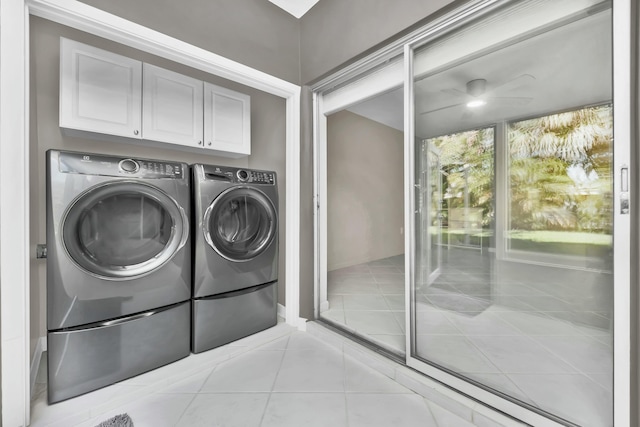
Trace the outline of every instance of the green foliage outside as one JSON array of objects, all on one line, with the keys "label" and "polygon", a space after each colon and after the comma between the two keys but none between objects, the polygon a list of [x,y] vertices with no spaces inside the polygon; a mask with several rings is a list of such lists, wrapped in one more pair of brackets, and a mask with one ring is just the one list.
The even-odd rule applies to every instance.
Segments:
[{"label": "green foliage outside", "polygon": [[510,188],[511,230],[549,230],[611,234],[612,190],[612,115],[610,106],[600,106],[513,123],[508,126],[508,135],[510,160]]},{"label": "green foliage outside", "polygon": [[[428,140],[428,144],[435,148],[439,155],[440,167],[442,178],[441,210],[443,217],[444,225],[447,225],[448,211],[452,209],[465,207],[465,186],[468,193],[468,207],[483,208],[482,228],[491,228],[494,211],[493,197],[494,161],[494,127],[438,137]],[[432,199],[437,200],[438,196]]]},{"label": "green foliage outside", "polygon": [[[548,247],[566,247],[579,244],[610,246],[612,229],[612,109],[610,105],[604,105],[507,124],[507,133],[509,156],[509,206],[508,225],[511,239],[520,241],[512,247],[527,250],[541,250],[543,242]],[[487,128],[429,139],[425,142],[439,154],[442,185],[442,194],[434,194],[432,200],[441,200],[439,210],[445,228],[448,220],[447,214],[451,209],[467,207],[482,208],[482,229],[489,233],[493,229],[494,209],[494,128]]]}]

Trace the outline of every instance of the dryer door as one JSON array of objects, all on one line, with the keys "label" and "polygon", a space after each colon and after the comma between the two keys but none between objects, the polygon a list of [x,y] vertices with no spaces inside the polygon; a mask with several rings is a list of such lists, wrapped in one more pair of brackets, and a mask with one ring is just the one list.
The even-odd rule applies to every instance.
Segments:
[{"label": "dryer door", "polygon": [[230,188],[219,195],[211,204],[205,212],[203,220],[204,235],[207,242],[218,254],[228,260],[236,262],[250,261],[258,256],[269,247],[276,237],[277,231],[277,211],[271,200],[261,191],[255,188],[243,186]]},{"label": "dryer door", "polygon": [[64,247],[71,258],[80,268],[97,277],[110,280],[125,280],[142,276],[150,273],[167,263],[185,244],[188,238],[189,226],[188,219],[183,208],[178,205],[175,200],[154,186],[135,181],[116,181],[93,187],[78,196],[69,207],[62,220],[62,236]]}]

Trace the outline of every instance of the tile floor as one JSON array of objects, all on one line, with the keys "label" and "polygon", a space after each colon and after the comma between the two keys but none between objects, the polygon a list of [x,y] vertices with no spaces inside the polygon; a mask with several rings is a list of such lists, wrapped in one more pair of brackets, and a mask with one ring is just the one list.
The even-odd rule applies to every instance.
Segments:
[{"label": "tile floor", "polygon": [[75,426],[92,427],[117,414],[128,413],[137,427],[189,426],[304,427],[374,427],[378,426],[439,427],[470,427],[474,424],[411,391],[333,347],[306,333],[297,331],[284,323],[271,329],[220,348],[189,357],[170,365],[88,394],[49,406],[46,402],[46,363],[42,362],[32,403],[32,426]]},{"label": "tile floor", "polygon": [[328,272],[328,292],[329,310],[321,313],[322,317],[334,322],[357,334],[364,336],[394,353],[403,354],[405,347],[405,310],[404,255],[387,258]]},{"label": "tile floor", "polygon": [[[421,287],[416,291],[416,340],[417,356],[445,367],[534,406],[584,426],[602,427],[612,425],[612,339],[610,313],[585,309],[582,303],[578,305],[572,301],[585,296],[567,294],[561,297],[547,292],[545,287],[536,285],[536,277],[496,280],[492,273],[491,254],[473,250],[457,249],[444,254],[450,258],[435,282]],[[404,255],[328,272],[328,296],[330,309],[320,315],[395,353],[405,354]]]}]

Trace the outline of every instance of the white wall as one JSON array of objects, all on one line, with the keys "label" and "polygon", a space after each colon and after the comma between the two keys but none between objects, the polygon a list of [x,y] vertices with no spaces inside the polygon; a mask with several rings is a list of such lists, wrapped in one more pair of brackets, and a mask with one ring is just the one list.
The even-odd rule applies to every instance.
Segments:
[{"label": "white wall", "polygon": [[[395,37],[417,23],[424,21],[441,9],[461,0],[435,0],[431,1],[419,0],[321,0],[300,19],[300,84],[306,84],[357,58],[386,40]],[[314,220],[313,215],[316,210],[314,198],[313,175],[314,164],[312,142],[311,95],[308,88],[303,88],[302,122],[301,153],[301,235],[300,304],[301,316],[313,319],[314,291],[315,276],[312,262],[301,261],[313,258],[315,243],[313,239]]]}]

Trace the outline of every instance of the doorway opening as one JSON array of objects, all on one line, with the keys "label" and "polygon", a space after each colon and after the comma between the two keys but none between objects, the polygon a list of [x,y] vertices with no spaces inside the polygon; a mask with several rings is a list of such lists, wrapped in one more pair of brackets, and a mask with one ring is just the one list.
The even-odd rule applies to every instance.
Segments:
[{"label": "doorway opening", "polygon": [[327,281],[328,307],[319,313],[321,317],[392,352],[403,356],[405,351],[404,200],[404,134],[401,123],[383,123],[361,115],[358,104],[327,117]]}]

